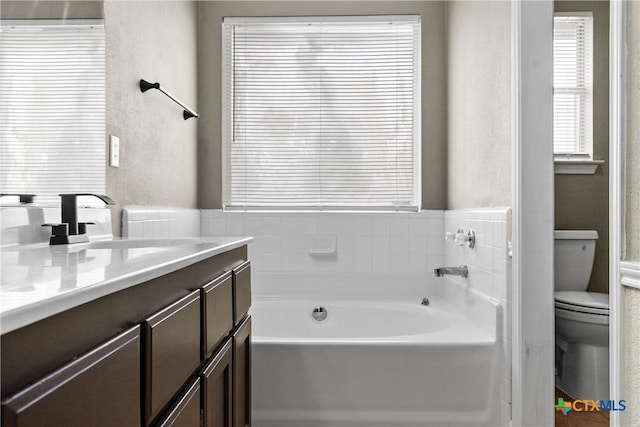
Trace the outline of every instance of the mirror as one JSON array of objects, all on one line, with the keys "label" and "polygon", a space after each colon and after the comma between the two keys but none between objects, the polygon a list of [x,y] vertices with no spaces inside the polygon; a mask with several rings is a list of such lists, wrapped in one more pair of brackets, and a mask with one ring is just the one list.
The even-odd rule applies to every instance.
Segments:
[{"label": "mirror", "polygon": [[105,193],[105,110],[106,106],[105,33],[103,19],[79,19],[80,15],[97,16],[97,10],[90,11],[86,3],[94,3],[93,9],[98,5],[102,15],[102,2],[60,2],[3,2],[0,25],[0,127],[0,192],[5,193],[29,193],[38,195],[36,203],[58,202],[57,194],[67,192],[80,192]]}]

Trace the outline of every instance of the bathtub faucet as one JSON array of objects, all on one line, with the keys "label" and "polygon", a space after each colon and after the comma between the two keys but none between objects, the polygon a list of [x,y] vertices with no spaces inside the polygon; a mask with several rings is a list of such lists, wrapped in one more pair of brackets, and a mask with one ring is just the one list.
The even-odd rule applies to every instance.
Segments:
[{"label": "bathtub faucet", "polygon": [[467,265],[463,265],[458,267],[439,267],[434,269],[434,272],[437,277],[441,277],[445,275],[455,275],[460,276],[467,279],[468,274],[468,270]]}]

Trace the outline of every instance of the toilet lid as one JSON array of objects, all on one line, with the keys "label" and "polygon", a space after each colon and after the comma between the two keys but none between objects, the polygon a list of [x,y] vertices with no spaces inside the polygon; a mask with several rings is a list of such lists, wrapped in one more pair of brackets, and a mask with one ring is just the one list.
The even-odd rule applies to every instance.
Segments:
[{"label": "toilet lid", "polygon": [[567,291],[561,291],[554,294],[556,307],[570,310],[580,312],[599,314],[609,314],[609,298],[608,294],[589,292]]}]

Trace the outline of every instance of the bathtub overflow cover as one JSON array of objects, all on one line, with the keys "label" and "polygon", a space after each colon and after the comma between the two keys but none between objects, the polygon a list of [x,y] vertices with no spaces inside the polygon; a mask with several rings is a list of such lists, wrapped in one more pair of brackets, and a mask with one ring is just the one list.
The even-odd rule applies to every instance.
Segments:
[{"label": "bathtub overflow cover", "polygon": [[317,321],[323,321],[326,319],[327,315],[327,311],[324,307],[320,306],[314,308],[312,314],[313,318]]}]

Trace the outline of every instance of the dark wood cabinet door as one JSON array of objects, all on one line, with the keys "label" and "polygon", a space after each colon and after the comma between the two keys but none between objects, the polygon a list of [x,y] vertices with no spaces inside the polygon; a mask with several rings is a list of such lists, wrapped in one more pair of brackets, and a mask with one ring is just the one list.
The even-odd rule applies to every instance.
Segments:
[{"label": "dark wood cabinet door", "polygon": [[203,349],[202,360],[206,360],[230,333],[234,326],[233,309],[233,297],[232,272],[229,271],[206,285],[202,289],[203,317]]},{"label": "dark wood cabinet door", "polygon": [[251,305],[251,275],[250,262],[246,261],[237,267],[233,269],[233,283],[234,305],[234,325],[238,325],[247,313]]},{"label": "dark wood cabinet door", "polygon": [[136,326],[83,355],[6,400],[2,403],[2,425],[6,427],[32,427],[51,426],[82,427],[141,426],[140,404],[140,327]]},{"label": "dark wood cabinet door", "polygon": [[240,427],[251,426],[251,317],[247,317],[238,328],[233,336],[233,382],[234,388],[233,392],[234,396],[234,427]]},{"label": "dark wood cabinet door", "polygon": [[175,405],[171,408],[166,417],[158,423],[157,427],[201,427],[201,397],[200,381],[197,379],[191,382],[177,400]]},{"label": "dark wood cabinet door", "polygon": [[206,366],[202,374],[204,421],[204,427],[232,427],[233,396],[232,391],[233,367],[233,360],[232,339],[229,339],[226,343]]},{"label": "dark wood cabinet door", "polygon": [[156,418],[173,397],[191,377],[200,364],[201,348],[201,314],[200,291],[197,290],[150,317],[143,322],[143,372],[144,376],[143,405],[144,422],[147,426]]}]

